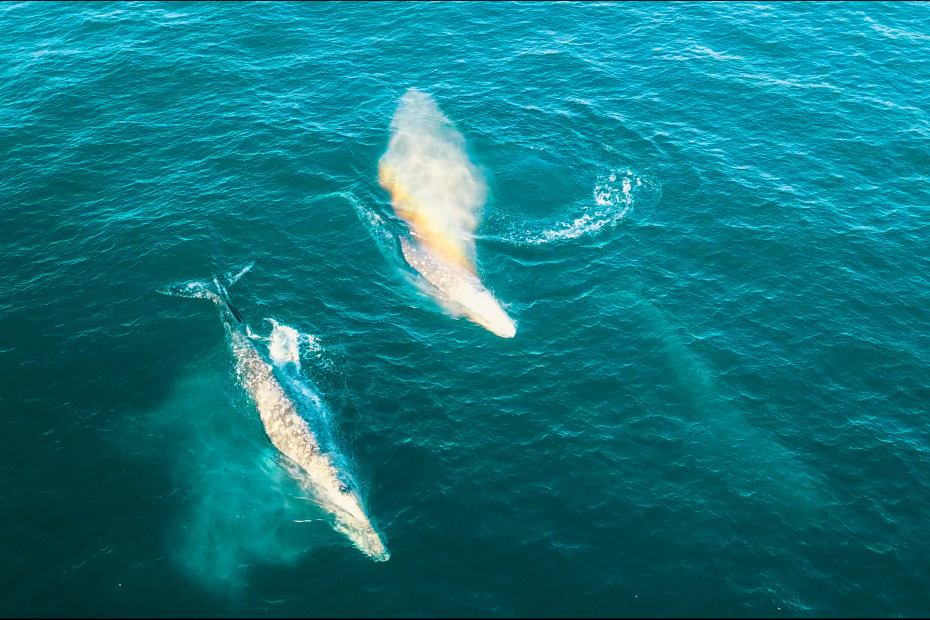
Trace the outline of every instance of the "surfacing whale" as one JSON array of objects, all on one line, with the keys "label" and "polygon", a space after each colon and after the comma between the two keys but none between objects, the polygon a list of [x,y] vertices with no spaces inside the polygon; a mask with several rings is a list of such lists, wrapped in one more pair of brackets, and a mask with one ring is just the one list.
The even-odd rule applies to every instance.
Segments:
[{"label": "surfacing whale", "polygon": [[516,327],[512,319],[508,316],[494,296],[473,272],[433,251],[426,244],[419,244],[414,240],[400,237],[399,242],[404,259],[415,270],[433,287],[433,294],[455,312],[463,315],[497,335],[504,338],[514,338],[516,331]]},{"label": "surfacing whale", "polygon": [[214,302],[219,312],[234,359],[239,380],[258,410],[266,432],[275,447],[300,469],[302,481],[310,490],[316,503],[332,516],[334,528],[345,535],[360,550],[376,561],[387,561],[390,555],[381,537],[372,525],[363,507],[356,483],[348,468],[346,459],[338,449],[330,433],[320,400],[315,397],[307,398],[308,388],[295,373],[289,372],[285,365],[274,363],[269,354],[255,345],[256,339],[237,308],[231,302],[227,289],[251,268],[251,263],[241,270],[222,277],[214,275],[211,281],[191,281],[160,288],[159,293],[174,296],[209,299]]},{"label": "surfacing whale", "polygon": [[409,235],[400,236],[402,254],[409,266],[421,275],[429,285],[428,292],[454,313],[464,315],[502,338],[513,338],[517,326],[476,273],[474,233],[481,220],[481,211],[487,196],[487,187],[482,173],[470,160],[465,148],[465,139],[440,109],[432,97],[416,89],[410,89],[402,96],[391,124],[391,135],[387,150],[379,160],[378,181],[390,195],[394,213],[408,225]]}]

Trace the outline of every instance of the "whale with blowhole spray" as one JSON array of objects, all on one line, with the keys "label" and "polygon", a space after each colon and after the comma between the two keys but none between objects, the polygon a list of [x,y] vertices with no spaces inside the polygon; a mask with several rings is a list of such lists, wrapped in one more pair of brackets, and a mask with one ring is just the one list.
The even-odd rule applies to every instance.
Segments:
[{"label": "whale with blowhole spray", "polygon": [[[332,517],[334,528],[346,536],[357,548],[376,561],[387,561],[390,555],[381,537],[369,520],[347,461],[333,439],[322,402],[294,370],[294,359],[288,359],[273,345],[266,351],[255,343],[262,341],[252,331],[230,299],[227,289],[253,267],[251,263],[242,269],[225,276],[213,276],[211,281],[190,281],[163,287],[157,292],[173,296],[208,299],[216,305],[224,327],[240,383],[257,408],[264,428],[273,445],[295,466],[288,468],[310,492],[315,503]],[[276,331],[284,327],[273,321]]]},{"label": "whale with blowhole spray", "polygon": [[463,137],[429,95],[411,88],[401,99],[391,125],[392,133],[387,150],[379,162],[379,183],[390,195],[395,214],[407,224],[410,234],[398,237],[401,253],[410,267],[420,274],[429,286],[428,290],[440,303],[455,314],[462,314],[500,337],[511,338],[517,333],[515,324],[476,273],[475,262],[474,232],[480,222],[480,211],[486,199],[487,189],[481,173],[468,158]]}]

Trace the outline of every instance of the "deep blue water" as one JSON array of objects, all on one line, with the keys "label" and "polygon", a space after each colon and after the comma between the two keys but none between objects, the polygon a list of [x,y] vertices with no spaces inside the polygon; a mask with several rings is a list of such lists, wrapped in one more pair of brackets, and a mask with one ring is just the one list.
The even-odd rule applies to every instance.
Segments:
[{"label": "deep blue water", "polygon": [[[0,544],[0,615],[532,615],[917,616],[930,614],[930,382],[930,8],[929,4],[136,4],[11,3],[0,5]],[[377,180],[399,100],[412,87],[428,95],[454,124],[488,189],[475,239],[477,273],[517,323],[516,337],[506,340],[444,310],[414,286],[369,225],[372,213],[391,222],[391,201]],[[229,292],[256,331],[269,333],[268,316],[307,335],[302,360],[362,481],[367,508],[392,552],[388,563],[373,563],[330,527],[295,484],[238,383],[215,309],[205,302],[159,296],[157,288],[251,261],[256,266]]]}]

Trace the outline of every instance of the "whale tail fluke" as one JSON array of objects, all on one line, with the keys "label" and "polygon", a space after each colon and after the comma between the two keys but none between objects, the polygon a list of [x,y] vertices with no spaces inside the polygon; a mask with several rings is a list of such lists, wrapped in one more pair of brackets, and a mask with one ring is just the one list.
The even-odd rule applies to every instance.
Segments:
[{"label": "whale tail fluke", "polygon": [[157,289],[158,293],[170,296],[193,298],[209,298],[211,293],[216,294],[213,289],[212,282],[192,280],[184,282],[167,285]]},{"label": "whale tail fluke", "polygon": [[254,266],[254,260],[245,266],[232,270],[221,276],[214,275],[211,280],[194,280],[170,284],[159,288],[157,292],[165,295],[192,298],[206,298],[211,299],[218,296],[228,303],[228,296],[225,289],[236,282]]},{"label": "whale tail fluke", "polygon": [[234,284],[254,266],[254,261],[252,261],[247,264],[239,268],[234,269],[223,276],[220,280],[224,287],[229,287]]}]

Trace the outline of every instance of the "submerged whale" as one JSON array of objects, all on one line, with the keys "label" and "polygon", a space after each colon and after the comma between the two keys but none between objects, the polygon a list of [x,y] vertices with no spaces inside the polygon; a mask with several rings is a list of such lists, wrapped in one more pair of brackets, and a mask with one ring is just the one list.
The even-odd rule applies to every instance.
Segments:
[{"label": "submerged whale", "polygon": [[214,275],[211,281],[190,281],[161,288],[158,292],[173,296],[210,299],[217,306],[235,362],[239,380],[257,408],[266,432],[275,447],[300,469],[303,483],[308,486],[316,503],[333,517],[334,528],[345,535],[360,550],[376,561],[387,561],[390,555],[381,537],[372,525],[363,507],[356,483],[348,469],[346,460],[333,441],[320,400],[306,397],[308,389],[295,374],[280,364],[274,363],[266,352],[260,350],[254,343],[255,338],[239,311],[232,303],[226,290],[251,268],[250,264],[237,272],[223,277]]}]

